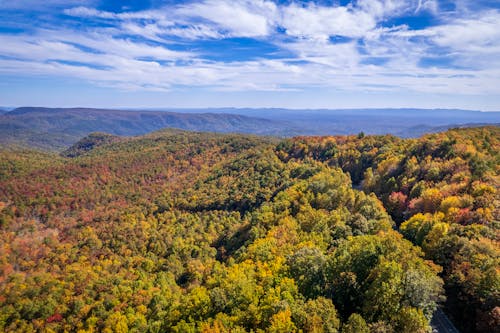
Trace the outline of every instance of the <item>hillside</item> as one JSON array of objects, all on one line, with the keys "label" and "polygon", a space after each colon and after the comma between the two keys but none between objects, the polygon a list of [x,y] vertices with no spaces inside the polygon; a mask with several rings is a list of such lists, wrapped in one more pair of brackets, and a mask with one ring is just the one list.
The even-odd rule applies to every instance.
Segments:
[{"label": "hillside", "polygon": [[[500,112],[487,112],[453,109],[322,109],[281,109],[277,108],[263,109],[239,108],[213,108],[209,109],[190,109],[176,110],[177,112],[194,113],[212,112],[216,113],[237,114],[264,118],[280,122],[286,122],[300,129],[299,135],[350,135],[362,132],[369,134],[379,135],[390,134],[406,138],[418,137],[428,133],[434,133],[457,127],[473,127],[489,125],[500,125]],[[297,135],[292,133],[288,136]]]},{"label": "hillside", "polygon": [[401,137],[418,137],[425,134],[438,132],[457,127],[476,127],[491,124],[500,125],[500,112],[485,112],[458,110],[388,109],[318,110],[256,109],[221,108],[217,109],[175,109],[159,111],[115,110],[80,108],[55,108],[21,107],[0,115],[0,146],[14,145],[22,147],[61,151],[66,149],[82,138],[93,132],[102,132],[122,136],[132,136],[141,135],[164,128],[173,128],[196,131],[224,133],[242,133],[283,137],[290,137],[298,135],[347,135],[361,133],[382,135],[391,134]]},{"label": "hillside", "polygon": [[264,135],[280,135],[293,133],[293,129],[285,123],[259,118],[240,115],[207,113],[201,114],[186,114],[171,112],[132,111],[79,108],[66,109],[27,107],[15,109],[0,116],[0,144],[6,145],[12,144],[26,147],[61,150],[67,148],[83,137],[93,132],[104,132],[116,135],[127,136],[141,135],[164,128],[175,128],[187,130],[228,133],[248,133]]},{"label": "hillside", "polygon": [[497,238],[499,227],[500,128],[492,127],[452,130],[415,139],[403,139],[393,136],[298,137],[286,140],[245,135],[196,133],[167,129],[142,136],[122,138],[96,133],[75,144],[65,155],[13,148],[0,149],[0,331],[164,332],[429,332],[431,315],[440,304],[463,332],[494,332],[499,328],[500,253]]}]

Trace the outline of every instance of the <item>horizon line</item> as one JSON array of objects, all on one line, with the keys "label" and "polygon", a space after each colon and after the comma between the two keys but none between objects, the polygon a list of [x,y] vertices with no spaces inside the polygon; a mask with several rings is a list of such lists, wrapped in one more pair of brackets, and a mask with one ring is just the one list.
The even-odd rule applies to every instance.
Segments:
[{"label": "horizon line", "polygon": [[426,111],[459,111],[474,112],[491,113],[500,112],[500,110],[487,110],[473,109],[451,108],[442,108],[444,107],[434,108],[408,107],[363,107],[341,108],[301,108],[279,107],[246,107],[226,106],[216,107],[212,106],[208,107],[184,107],[166,106],[156,107],[144,106],[140,107],[120,106],[109,107],[91,106],[44,106],[22,105],[20,106],[0,106],[0,109],[11,111],[22,108],[35,108],[58,109],[87,109],[125,111],[161,111],[184,110],[248,110],[252,111],[257,110],[273,110],[296,111],[383,111],[411,110]]}]

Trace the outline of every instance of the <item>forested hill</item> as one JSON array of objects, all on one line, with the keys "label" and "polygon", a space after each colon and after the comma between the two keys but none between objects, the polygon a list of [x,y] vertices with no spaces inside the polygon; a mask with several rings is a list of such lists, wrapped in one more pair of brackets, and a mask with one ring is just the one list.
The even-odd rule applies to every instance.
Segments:
[{"label": "forested hill", "polygon": [[300,135],[350,135],[362,132],[369,134],[391,134],[401,137],[418,137],[427,133],[438,132],[457,127],[473,127],[500,124],[500,112],[486,112],[459,110],[391,109],[315,110],[265,109],[244,109],[230,108],[208,109],[175,109],[160,111],[116,110],[81,108],[56,108],[22,107],[4,113],[0,112],[0,146],[14,145],[31,148],[60,151],[64,150],[92,132],[103,132],[115,135],[126,136],[141,135],[164,128],[174,128],[187,130],[226,133],[243,133],[261,135],[272,135],[278,137],[290,137]]},{"label": "forested hill", "polygon": [[14,144],[20,146],[50,150],[62,150],[67,148],[83,137],[93,132],[104,132],[116,135],[127,136],[141,135],[167,127],[188,130],[227,133],[249,133],[263,135],[288,135],[297,133],[292,126],[283,121],[276,121],[255,117],[250,117],[242,115],[207,113],[199,114],[195,113],[191,114],[171,112],[137,111],[114,110],[81,108],[60,108],[22,107],[0,115],[0,144]]},{"label": "forested hill", "polygon": [[62,155],[14,148],[0,150],[0,331],[13,332],[51,331],[92,332],[395,332],[430,332],[429,320],[439,303],[463,332],[499,332],[500,266],[499,232],[500,128],[492,127],[452,130],[415,139],[402,139],[392,136],[299,137],[283,140],[244,135],[212,134],[165,130],[138,137],[121,138],[100,133],[84,139]]},{"label": "forested hill", "polygon": [[[485,112],[455,109],[414,109],[408,108],[386,109],[288,109],[270,108],[266,109],[238,108],[213,108],[209,109],[184,109],[177,112],[195,113],[208,112],[235,114],[240,114],[255,117],[260,117],[280,122],[285,122],[296,126],[300,131],[300,135],[350,135],[362,132],[374,135],[392,134],[400,137],[409,138],[419,137],[425,134],[445,131],[450,128],[495,125],[500,125],[500,112]],[[289,136],[297,135],[292,132]]]}]

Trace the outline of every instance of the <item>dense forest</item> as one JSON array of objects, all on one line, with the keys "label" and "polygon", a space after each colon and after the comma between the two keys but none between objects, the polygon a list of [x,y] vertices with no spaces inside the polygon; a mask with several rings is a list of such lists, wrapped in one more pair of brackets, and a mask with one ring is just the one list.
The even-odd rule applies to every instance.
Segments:
[{"label": "dense forest", "polygon": [[441,305],[462,332],[500,332],[500,249],[498,241],[500,226],[500,127],[483,127],[451,130],[414,139],[402,139],[392,136],[298,137],[284,140],[255,136],[197,133],[169,129],[130,139],[95,133],[61,154],[14,148],[0,149],[0,331],[11,332],[319,332],[361,333],[366,332],[430,332],[430,318],[437,307]]}]

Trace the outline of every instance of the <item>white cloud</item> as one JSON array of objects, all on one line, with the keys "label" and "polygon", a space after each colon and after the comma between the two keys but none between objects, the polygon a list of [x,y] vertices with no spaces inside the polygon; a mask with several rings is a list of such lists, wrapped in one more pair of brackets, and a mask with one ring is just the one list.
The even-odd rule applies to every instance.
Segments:
[{"label": "white cloud", "polygon": [[110,12],[96,10],[96,9],[80,6],[78,7],[71,8],[69,9],[65,9],[64,12],[66,15],[78,17],[95,17],[109,19],[119,18],[118,14]]},{"label": "white cloud", "polygon": [[433,40],[438,45],[452,48],[456,50],[467,51],[473,48],[478,48],[500,47],[500,12],[496,11],[490,11],[478,17],[470,18],[457,19],[447,24],[429,29],[428,30],[434,33]]},{"label": "white cloud", "polygon": [[118,13],[107,11],[103,11],[83,6],[78,7],[74,7],[65,9],[64,8],[63,13],[67,15],[76,17],[93,18],[111,19],[132,20],[136,19],[137,20],[156,20],[160,21],[164,20],[168,17],[167,12],[156,10],[146,10],[134,12],[122,12]]},{"label": "white cloud", "polygon": [[[125,89],[164,91],[180,86],[204,87],[216,90],[250,90],[285,91],[310,87],[325,87],[333,89],[357,91],[377,90],[475,94],[500,93],[500,14],[497,10],[456,18],[443,17],[443,25],[420,30],[411,30],[408,26],[382,27],[384,20],[404,12],[437,11],[436,1],[430,0],[411,1],[395,0],[359,0],[356,5],[343,6],[295,5],[277,5],[271,1],[259,0],[251,1],[205,0],[184,5],[145,11],[115,13],[97,10],[91,7],[77,7],[64,11],[68,15],[109,21],[112,26],[75,31],[57,27],[30,35],[0,35],[0,73],[69,76],[87,80],[97,84]],[[174,36],[185,46],[200,49],[196,39],[219,39],[227,37],[249,37],[268,42],[289,53],[286,58],[269,60],[263,55],[254,60],[236,61],[217,61],[204,59],[201,53],[177,51],[171,45]],[[426,56],[451,56],[455,64],[462,65],[463,70],[453,66],[437,68],[424,68],[419,64]],[[342,43],[331,43],[330,36],[344,36],[350,39]],[[276,32],[278,27],[285,29],[285,34]]]},{"label": "white cloud", "polygon": [[[169,35],[191,39],[202,38],[247,37],[255,37],[266,36],[271,33],[277,14],[277,6],[271,1],[241,1],[207,0],[171,7],[165,7],[155,10],[116,13],[98,10],[81,6],[64,10],[64,14],[77,17],[123,20],[122,27],[133,33],[140,33],[154,40],[161,39],[160,35]],[[145,25],[137,21],[142,20],[154,21]]]},{"label": "white cloud", "polygon": [[247,37],[252,37],[267,36],[270,32],[272,24],[272,17],[276,14],[277,8],[275,4],[269,1],[234,1],[212,0],[208,0],[201,2],[182,6],[175,10],[175,14],[184,17],[200,18],[214,23],[230,36]]},{"label": "white cloud", "polygon": [[376,18],[382,18],[387,16],[396,12],[400,12],[406,10],[412,3],[411,1],[399,0],[360,0],[357,2],[357,6],[367,13]]},{"label": "white cloud", "polygon": [[437,14],[439,6],[438,2],[435,0],[419,0],[418,3],[416,10],[415,8],[415,13],[418,13],[422,11],[429,11],[430,13]]},{"label": "white cloud", "polygon": [[[356,6],[320,6],[313,3],[306,6],[300,6],[294,3],[284,6],[278,6],[273,2],[265,0],[205,0],[186,4],[161,8],[157,10],[115,13],[102,11],[85,7],[78,7],[65,10],[66,15],[82,17],[92,17],[106,19],[118,19],[124,21],[123,27],[127,28],[132,32],[141,32],[153,38],[157,38],[161,34],[195,38],[254,37],[269,37],[274,35],[277,27],[285,28],[288,35],[301,38],[324,39],[337,35],[356,38],[362,38],[375,29],[378,22],[388,15],[404,11],[411,7],[407,1],[399,0],[359,0]],[[132,21],[145,19],[155,21],[146,25]]]},{"label": "white cloud", "polygon": [[488,69],[500,67],[500,11],[496,10],[481,12],[470,16],[454,18],[447,18],[444,23],[440,25],[419,30],[402,29],[393,33],[391,37],[395,40],[409,44],[414,49],[420,48],[419,57],[449,57],[454,59],[454,64],[465,68],[476,69]]},{"label": "white cloud", "polygon": [[[159,46],[153,46],[124,39],[116,39],[106,35],[95,33],[90,34],[86,36],[69,32],[62,32],[46,31],[44,38],[41,36],[26,36],[22,38],[10,35],[0,35],[0,54],[11,57],[23,59],[35,59],[41,61],[56,59],[68,61],[76,61],[84,63],[113,66],[113,61],[110,61],[110,57],[113,56],[129,59],[144,58],[151,58],[164,61],[173,61],[181,59],[188,59],[194,56],[192,53],[175,51]],[[74,45],[78,45],[93,51],[85,51]]]},{"label": "white cloud", "polygon": [[44,9],[48,9],[73,6],[89,6],[93,5],[97,1],[93,0],[42,0],[44,1],[36,0],[14,0],[16,1],[8,0],[0,1],[0,9],[10,9],[8,10],[17,9],[40,10]]},{"label": "white cloud", "polygon": [[355,11],[346,7],[320,7],[315,5],[311,5],[307,7],[301,7],[293,4],[284,8],[283,11],[281,24],[286,30],[287,34],[297,37],[327,40],[331,36],[338,35],[350,37],[362,37],[369,31],[375,28],[376,23],[373,17],[362,11]]}]

